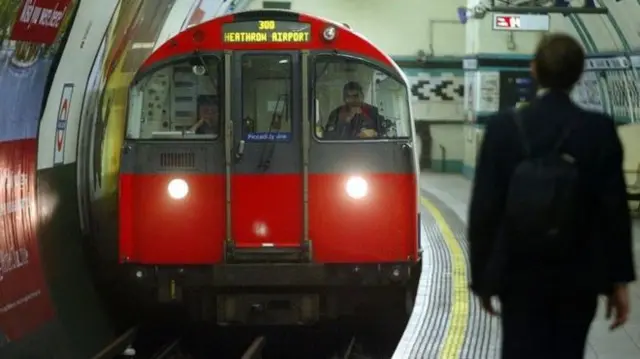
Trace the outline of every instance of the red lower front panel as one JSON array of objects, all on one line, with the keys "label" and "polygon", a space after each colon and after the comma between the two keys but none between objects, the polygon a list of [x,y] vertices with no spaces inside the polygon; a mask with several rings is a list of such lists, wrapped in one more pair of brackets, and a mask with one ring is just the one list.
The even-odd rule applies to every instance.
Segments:
[{"label": "red lower front panel", "polygon": [[417,193],[415,175],[407,174],[373,174],[360,176],[367,182],[367,195],[359,199],[350,198],[346,190],[347,182],[351,176],[327,174],[311,174],[309,180],[310,237],[313,241],[314,260],[321,263],[382,262],[407,261],[410,256],[415,260],[417,253]]},{"label": "red lower front panel", "polygon": [[302,176],[298,174],[241,174],[233,176],[232,185],[232,234],[238,248],[272,247],[296,247],[300,245],[303,234],[303,213]]},{"label": "red lower front panel", "polygon": [[[309,178],[309,235],[313,242],[313,259],[318,263],[403,262],[417,257],[417,241],[416,184],[414,175],[392,174],[374,174],[361,176],[367,183],[367,195],[359,199],[350,198],[346,190],[346,184],[350,176],[339,174],[311,174]],[[181,176],[189,185],[189,194],[182,200],[172,199],[168,194],[168,185],[173,176],[158,174],[135,175],[123,173],[120,177],[120,256],[122,261],[146,264],[211,264],[223,261],[225,230],[225,187],[224,176],[208,175],[191,175]],[[232,235],[238,247],[257,247],[264,246],[283,247],[298,246],[303,235],[303,208],[301,175],[234,175],[232,185]]]},{"label": "red lower front panel", "polygon": [[120,260],[144,264],[203,264],[219,262],[223,257],[223,246],[225,235],[225,179],[223,175],[196,174],[178,176],[187,182],[190,190],[185,198],[178,200],[171,198],[168,193],[168,184],[176,175],[158,174],[121,174],[119,193],[119,234]]}]

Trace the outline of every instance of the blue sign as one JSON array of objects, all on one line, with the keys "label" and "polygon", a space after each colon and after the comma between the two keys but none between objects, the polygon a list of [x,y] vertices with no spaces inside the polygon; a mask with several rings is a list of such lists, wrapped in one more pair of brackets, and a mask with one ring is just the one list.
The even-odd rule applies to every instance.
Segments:
[{"label": "blue sign", "polygon": [[253,132],[246,134],[245,140],[252,142],[287,142],[291,140],[291,133],[285,132]]}]

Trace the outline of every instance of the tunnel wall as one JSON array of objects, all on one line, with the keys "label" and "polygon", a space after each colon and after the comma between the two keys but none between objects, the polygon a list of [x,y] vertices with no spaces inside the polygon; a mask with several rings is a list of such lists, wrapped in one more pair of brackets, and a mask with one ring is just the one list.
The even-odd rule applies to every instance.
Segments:
[{"label": "tunnel wall", "polygon": [[[80,2],[69,0],[68,16],[78,9],[71,26],[60,25],[55,31],[38,27],[10,33],[11,39],[44,42],[47,48],[39,52],[29,64],[11,62],[17,44],[20,49],[27,43],[4,42],[0,67],[0,87],[3,91],[0,125],[0,267],[0,358],[90,358],[117,335],[90,273],[103,271],[99,260],[87,261],[87,253],[95,253],[96,248],[116,244],[113,232],[105,229],[106,235],[97,235],[102,231],[93,225],[91,209],[102,209],[95,201],[115,192],[113,176],[117,171],[119,147],[117,138],[121,138],[128,81],[151,50],[184,27],[213,17],[220,7],[221,1],[166,1],[162,2],[137,0],[84,0]],[[22,0],[5,0],[3,10],[13,6],[10,11],[1,12],[0,25],[12,30],[14,20],[21,12]],[[68,2],[58,0],[39,0],[37,4],[60,5]],[[118,111],[109,116],[110,103],[118,106]],[[63,46],[48,46],[63,40]],[[15,256],[9,264],[6,256]],[[105,186],[103,178],[110,180]]]},{"label": "tunnel wall", "polygon": [[[103,20],[105,12],[115,1],[75,0],[22,1],[6,0],[2,2],[1,28],[5,30],[0,65],[0,179],[0,296],[0,358],[37,358],[84,359],[91,357],[111,341],[115,334],[94,286],[83,251],[86,239],[80,231],[77,202],[73,119],[81,105],[82,86],[86,81],[87,64],[91,63],[97,48],[94,38],[105,31],[107,19]],[[61,15],[46,10],[63,11],[64,21],[59,22]]]},{"label": "tunnel wall", "polygon": [[[20,311],[18,306],[0,314],[0,332],[9,333],[0,344],[0,358],[38,358],[83,359],[91,357],[117,336],[117,330],[111,320],[103,302],[92,273],[104,273],[103,262],[86,254],[117,243],[113,228],[97,228],[93,222],[93,215],[104,208],[99,201],[107,195],[115,193],[113,177],[117,171],[119,150],[118,137],[122,137],[124,106],[130,78],[150,51],[189,23],[194,24],[213,17],[221,1],[199,1],[83,0],[79,3],[69,2],[78,9],[71,28],[61,28],[59,38],[68,35],[64,48],[49,49],[49,57],[44,57],[31,66],[39,71],[37,81],[26,81],[33,85],[17,95],[34,94],[33,82],[40,92],[31,102],[11,111],[3,106],[0,124],[15,127],[17,121],[25,118],[26,108],[33,128],[21,130],[30,136],[22,147],[12,144],[8,151],[0,147],[0,164],[6,189],[15,189],[24,175],[30,185],[29,212],[0,221],[0,234],[6,239],[3,229],[23,226],[26,214],[33,218],[33,230],[38,237],[32,239],[29,258],[34,265],[24,277],[38,286],[40,304],[33,300]],[[0,305],[6,288],[21,287],[0,279]],[[17,70],[13,67],[0,68],[0,76],[6,79],[6,73],[12,74]],[[26,326],[24,318],[31,316],[38,322]],[[54,68],[49,65],[56,55],[59,63]],[[37,253],[41,254],[41,267],[37,266]],[[5,87],[22,85],[5,81]],[[118,110],[110,113],[110,104]],[[116,212],[109,212],[109,217],[115,217]],[[5,167],[12,171],[5,175]],[[48,0],[55,5],[59,0]]]}]

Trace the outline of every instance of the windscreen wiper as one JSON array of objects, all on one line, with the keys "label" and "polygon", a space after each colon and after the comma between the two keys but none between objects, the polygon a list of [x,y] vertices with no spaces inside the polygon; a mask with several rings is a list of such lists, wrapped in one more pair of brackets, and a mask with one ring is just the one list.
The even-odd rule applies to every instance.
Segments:
[{"label": "windscreen wiper", "polygon": [[[267,134],[267,138],[262,150],[258,168],[266,172],[270,167],[278,140],[277,138],[282,125],[282,121],[288,119],[288,112],[289,108],[288,103],[288,94],[280,94],[276,103]],[[282,102],[283,106],[283,111],[278,111]]]}]

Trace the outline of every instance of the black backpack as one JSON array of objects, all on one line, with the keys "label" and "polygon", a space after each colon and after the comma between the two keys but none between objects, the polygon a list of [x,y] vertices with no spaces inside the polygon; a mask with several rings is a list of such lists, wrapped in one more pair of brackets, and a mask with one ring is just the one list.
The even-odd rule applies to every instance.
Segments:
[{"label": "black backpack", "polygon": [[505,217],[505,227],[511,247],[529,258],[548,259],[561,259],[571,254],[577,235],[577,211],[580,199],[579,192],[579,174],[574,156],[561,152],[561,146],[572,131],[571,123],[565,127],[551,150],[541,156],[533,156],[519,112],[515,110],[513,118],[520,134],[520,140],[523,146],[524,158],[516,167],[510,179],[506,200]]}]

